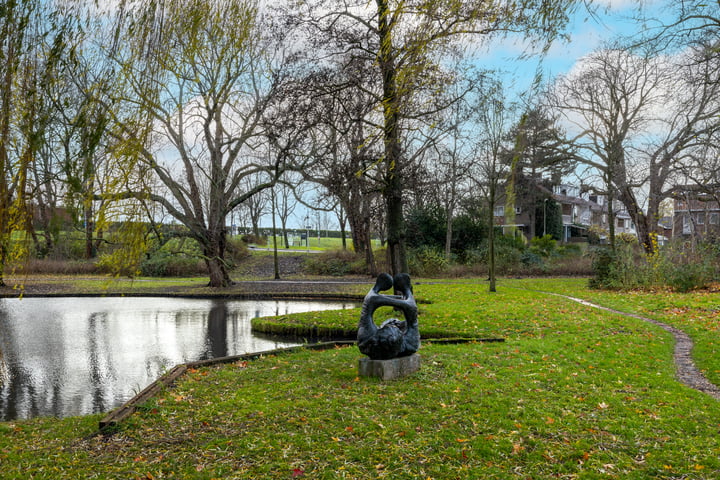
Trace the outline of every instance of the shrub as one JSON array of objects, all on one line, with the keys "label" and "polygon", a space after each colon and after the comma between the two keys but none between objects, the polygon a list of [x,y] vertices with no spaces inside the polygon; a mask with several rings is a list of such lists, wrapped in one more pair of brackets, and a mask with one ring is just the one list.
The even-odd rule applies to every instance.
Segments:
[{"label": "shrub", "polygon": [[674,242],[661,250],[660,259],[660,265],[661,274],[666,284],[677,291],[684,292],[707,287],[712,281],[717,280],[718,272],[718,259],[717,245],[706,243],[694,244],[690,242]]},{"label": "shrub", "polygon": [[161,251],[151,256],[141,263],[140,268],[140,274],[143,276],[157,277],[176,276],[188,276],[206,273],[206,268],[203,262],[196,257],[191,257],[183,255],[179,255]]},{"label": "shrub", "polygon": [[453,230],[452,249],[459,257],[466,257],[467,252],[478,248],[481,244],[483,240],[487,238],[488,234],[487,223],[477,216],[472,216],[468,214],[464,214],[457,217],[453,220]]},{"label": "shrub", "polygon": [[234,237],[228,237],[226,248],[226,260],[235,266],[250,256],[248,245],[242,238]]},{"label": "shrub", "polygon": [[18,271],[22,271],[23,273],[44,274],[80,275],[84,274],[86,275],[98,273],[98,269],[95,263],[90,261],[61,260],[39,259],[31,258],[17,265]]},{"label": "shrub", "polygon": [[263,246],[267,246],[267,238],[262,236],[258,236],[253,234],[246,234],[241,236],[241,241],[248,245],[253,244]]},{"label": "shrub", "polygon": [[550,235],[548,234],[541,237],[536,237],[531,239],[530,251],[539,256],[544,257],[550,257],[556,251],[557,245],[557,241]]},{"label": "shrub", "polygon": [[433,276],[443,273],[447,268],[449,263],[444,253],[440,249],[424,246],[417,249],[411,249],[408,253],[408,263],[410,271],[413,275],[428,276]]},{"label": "shrub", "polygon": [[544,264],[542,256],[533,251],[529,250],[521,253],[521,261],[524,266],[529,267],[536,267],[543,268]]},{"label": "shrub", "polygon": [[614,251],[607,247],[596,248],[592,253],[592,268],[594,276],[590,281],[590,287],[595,288],[622,289],[631,289],[647,285],[651,277],[647,263],[636,242],[632,243],[618,242]]},{"label": "shrub", "polygon": [[416,208],[410,211],[406,218],[407,238],[407,246],[411,248],[434,247],[440,248],[444,246],[447,228],[447,216],[445,210],[436,205],[429,206]]},{"label": "shrub", "polygon": [[556,252],[558,256],[563,257],[581,256],[583,249],[580,244],[576,243],[570,243],[562,245],[557,247]]},{"label": "shrub", "polygon": [[364,267],[364,261],[353,252],[348,250],[335,250],[328,251],[318,254],[309,255],[305,260],[304,266],[307,274],[319,275],[342,276],[352,272],[361,265]]},{"label": "shrub", "polygon": [[[205,264],[201,259],[201,249],[199,245],[195,240],[182,236],[171,238],[161,246],[146,254],[144,259],[140,264],[140,274],[144,276],[160,277],[171,276],[179,276],[202,275],[207,273],[207,269]],[[228,247],[228,251],[231,251],[233,247]]]}]

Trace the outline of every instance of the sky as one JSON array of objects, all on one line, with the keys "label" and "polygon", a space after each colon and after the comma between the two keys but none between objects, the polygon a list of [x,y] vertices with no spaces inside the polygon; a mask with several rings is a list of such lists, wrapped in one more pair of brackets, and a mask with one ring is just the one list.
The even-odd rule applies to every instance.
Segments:
[{"label": "sky", "polygon": [[[520,58],[527,50],[522,41],[510,38],[498,38],[483,52],[476,57],[488,68],[498,70],[506,81],[505,86],[510,91],[525,92],[532,86],[535,75],[539,68],[546,82],[560,75],[568,73],[582,57],[601,47],[603,43],[623,36],[634,35],[655,24],[651,22],[643,23],[636,19],[640,2],[636,0],[597,0],[593,3],[597,8],[596,15],[590,15],[584,7],[572,17],[566,32],[570,37],[569,41],[557,40],[544,56],[536,56],[525,59]],[[668,4],[663,0],[643,0],[642,5],[642,12],[647,18],[661,17],[664,11],[661,6]],[[667,12],[664,20],[669,20]]]}]

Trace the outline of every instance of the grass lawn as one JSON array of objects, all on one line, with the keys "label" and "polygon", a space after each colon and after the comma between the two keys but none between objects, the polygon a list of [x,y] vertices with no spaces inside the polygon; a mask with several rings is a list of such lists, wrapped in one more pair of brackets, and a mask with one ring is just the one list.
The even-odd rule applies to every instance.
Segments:
[{"label": "grass lawn", "polygon": [[[109,437],[93,436],[100,416],[0,423],[0,477],[5,478],[252,478],[292,479],[379,478],[405,479],[528,478],[710,479],[720,477],[720,403],[675,381],[671,336],[662,329],[636,319],[604,312],[534,290],[553,291],[580,297],[623,310],[632,311],[680,326],[699,344],[695,359],[709,374],[718,363],[710,342],[719,325],[717,294],[618,294],[588,291],[583,280],[501,280],[496,294],[488,294],[486,282],[469,280],[458,283],[416,283],[415,291],[420,303],[421,332],[471,337],[505,337],[506,342],[445,345],[427,341],[420,350],[423,366],[417,374],[391,383],[357,377],[358,350],[354,347],[269,356],[258,360],[191,371],[169,390],[149,402]],[[274,319],[287,323],[343,326],[357,322],[357,312],[312,314]]]}]

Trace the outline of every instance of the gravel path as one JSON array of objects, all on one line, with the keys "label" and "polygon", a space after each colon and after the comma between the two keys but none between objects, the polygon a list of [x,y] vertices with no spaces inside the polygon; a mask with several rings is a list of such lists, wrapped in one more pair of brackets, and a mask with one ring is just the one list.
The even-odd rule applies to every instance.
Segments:
[{"label": "gravel path", "polygon": [[697,367],[692,359],[691,353],[693,346],[693,342],[687,334],[680,330],[667,324],[642,316],[621,311],[595,304],[582,299],[559,294],[544,292],[550,294],[560,296],[587,306],[605,311],[638,319],[656,325],[665,330],[673,335],[675,341],[674,356],[674,360],[676,367],[676,374],[679,381],[692,388],[707,394],[720,401],[720,388],[709,381]]}]

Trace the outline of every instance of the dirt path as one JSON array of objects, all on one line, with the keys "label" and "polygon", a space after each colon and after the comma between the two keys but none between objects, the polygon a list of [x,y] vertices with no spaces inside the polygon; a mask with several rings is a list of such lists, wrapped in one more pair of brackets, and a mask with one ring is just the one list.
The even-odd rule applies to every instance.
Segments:
[{"label": "dirt path", "polygon": [[559,296],[590,307],[621,315],[638,319],[656,325],[665,330],[673,335],[675,341],[674,356],[674,360],[676,367],[676,374],[679,381],[692,388],[707,394],[720,401],[720,388],[708,380],[696,366],[692,358],[691,353],[693,346],[693,342],[687,334],[676,328],[661,322],[646,317],[617,310],[592,303],[585,300],[569,296],[547,292],[542,292],[547,294]]}]

